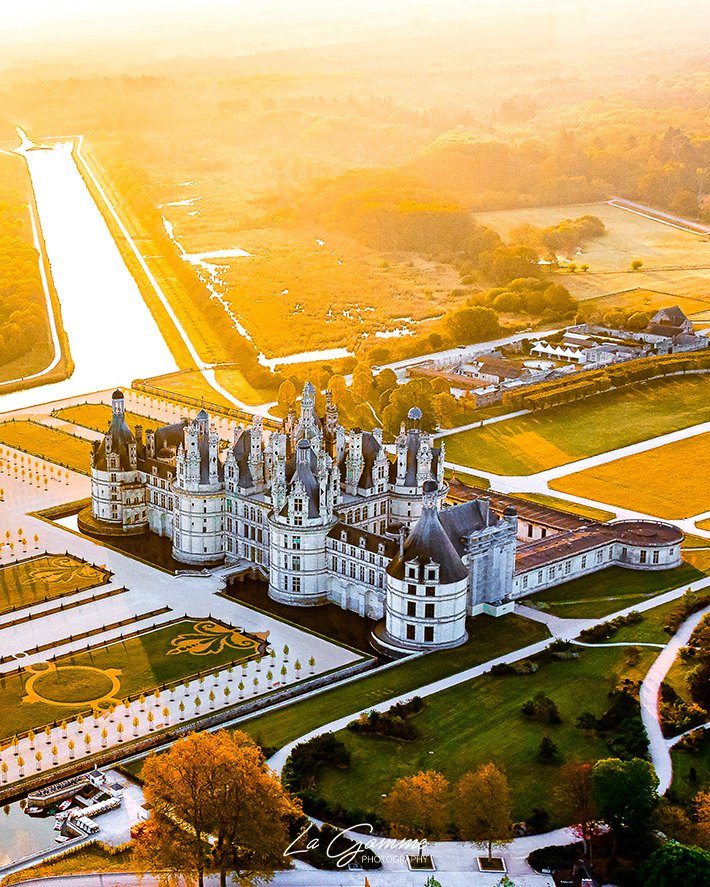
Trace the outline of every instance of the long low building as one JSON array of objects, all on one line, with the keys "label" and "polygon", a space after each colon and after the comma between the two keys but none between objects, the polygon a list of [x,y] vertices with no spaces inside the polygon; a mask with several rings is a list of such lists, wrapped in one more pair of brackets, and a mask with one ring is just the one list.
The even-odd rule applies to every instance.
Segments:
[{"label": "long low building", "polygon": [[435,447],[432,436],[421,429],[421,411],[413,406],[396,439],[393,457],[383,447],[381,430],[346,429],[339,423],[337,407],[328,396],[324,416],[316,415],[314,386],[305,385],[299,414],[291,410],[282,431],[267,434],[257,418],[249,429],[235,425],[231,443],[221,442],[204,409],[194,419],[144,433],[127,425],[122,392],[114,392],[111,423],[102,441],[94,443],[91,461],[92,507],[79,521],[85,531],[113,535],[153,532],[170,539],[175,560],[200,567],[226,562],[239,571],[250,569],[267,579],[271,598],[296,607],[332,603],[377,621],[372,642],[388,655],[453,647],[466,641],[466,618],[485,611],[496,615],[510,610],[516,598],[616,564],[633,569],[665,569],[679,565],[682,533],[670,524],[635,522],[600,524],[540,504],[444,480],[444,442]]}]

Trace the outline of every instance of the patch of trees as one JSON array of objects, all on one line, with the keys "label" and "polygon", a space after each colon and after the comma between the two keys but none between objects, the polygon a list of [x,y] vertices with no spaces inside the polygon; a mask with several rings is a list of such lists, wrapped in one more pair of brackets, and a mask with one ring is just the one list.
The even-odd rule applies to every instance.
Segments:
[{"label": "patch of trees", "polygon": [[356,720],[347,725],[347,729],[355,733],[374,734],[404,740],[415,740],[419,734],[415,726],[411,723],[410,718],[424,709],[424,702],[419,696],[405,702],[396,703],[386,711],[381,713],[375,710],[363,714]]},{"label": "patch of trees", "polygon": [[504,286],[496,287],[475,296],[469,301],[489,305],[496,313],[523,313],[546,320],[557,320],[573,316],[577,313],[578,303],[564,286],[557,283],[551,283],[548,279],[527,276],[513,279]]},{"label": "patch of trees", "polygon": [[[659,704],[659,715],[664,735],[668,737],[672,737],[705,723],[708,719],[708,713],[706,708],[696,702],[684,700],[680,694],[666,681],[661,684]],[[705,685],[710,679],[706,673],[704,677]],[[699,680],[696,689],[701,689],[701,684]],[[688,683],[690,683],[690,676],[688,676]]]},{"label": "patch of trees", "polygon": [[541,690],[532,698],[524,702],[521,707],[521,711],[524,716],[531,720],[535,720],[554,725],[559,725],[562,721],[556,703]]},{"label": "patch of trees", "polygon": [[48,341],[47,315],[39,268],[39,254],[33,245],[27,205],[29,185],[22,161],[18,158],[0,155],[0,180],[2,184],[0,192],[0,364],[7,364],[30,353],[37,344]]},{"label": "patch of trees", "polygon": [[574,219],[566,219],[544,228],[537,227],[530,224],[524,224],[512,230],[509,237],[511,243],[524,245],[534,250],[541,257],[555,263],[559,254],[570,257],[586,243],[590,240],[599,238],[606,233],[605,225],[598,217],[587,214]]},{"label": "patch of trees", "polygon": [[637,611],[633,611],[624,616],[618,616],[613,619],[598,624],[580,632],[580,639],[585,642],[597,643],[607,640],[615,635],[621,627],[638,624],[644,621],[643,615]]},{"label": "patch of trees", "polygon": [[689,590],[684,593],[679,602],[673,609],[668,616],[664,625],[664,631],[671,635],[675,633],[683,622],[692,614],[702,609],[710,603],[710,592]]},{"label": "patch of trees", "polygon": [[621,758],[646,757],[648,749],[648,739],[641,718],[638,694],[640,684],[630,679],[624,679],[615,683],[608,693],[610,704],[599,718],[591,712],[585,711],[578,716],[576,724],[579,729],[595,734],[604,741],[611,752]]},{"label": "patch of trees", "polygon": [[[352,863],[359,865],[365,870],[379,870],[382,866],[381,861],[375,852],[361,846],[361,841],[354,841],[345,835],[342,830],[325,822],[320,829],[313,823],[309,823],[308,830],[301,842],[294,849],[300,859],[321,870],[342,870]],[[305,840],[307,849],[301,853],[301,844]],[[365,836],[363,843],[368,842]]]}]

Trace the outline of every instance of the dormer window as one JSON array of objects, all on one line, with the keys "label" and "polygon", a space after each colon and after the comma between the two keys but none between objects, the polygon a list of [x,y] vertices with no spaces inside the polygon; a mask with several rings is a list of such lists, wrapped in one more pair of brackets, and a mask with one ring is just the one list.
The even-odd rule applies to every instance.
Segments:
[{"label": "dormer window", "polygon": [[366,545],[366,541],[364,537],[361,537],[359,540],[359,547],[362,549],[364,549]]},{"label": "dormer window", "polygon": [[348,541],[347,540],[347,531],[343,530],[342,532],[341,530],[341,540],[344,542]]},{"label": "dormer window", "polygon": [[418,579],[418,565],[415,563],[407,563],[406,565],[405,574],[408,579]]},{"label": "dormer window", "polygon": [[379,542],[378,545],[377,549],[379,554],[383,555],[384,553],[384,543]]},{"label": "dormer window", "polygon": [[436,582],[438,578],[438,565],[434,564],[430,564],[425,567],[425,581],[430,582]]}]

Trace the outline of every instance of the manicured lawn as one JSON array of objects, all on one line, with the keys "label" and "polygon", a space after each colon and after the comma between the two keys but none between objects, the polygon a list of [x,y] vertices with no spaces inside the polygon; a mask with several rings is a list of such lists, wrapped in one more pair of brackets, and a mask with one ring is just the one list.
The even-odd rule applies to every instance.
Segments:
[{"label": "manicured lawn", "polygon": [[[683,542],[681,545],[681,549],[704,548],[710,548],[710,539],[704,537],[691,534],[686,534]],[[698,524],[695,525],[701,526],[701,529],[707,529]]]},{"label": "manicured lawn", "polygon": [[546,627],[538,623],[510,614],[497,619],[487,616],[480,616],[470,620],[468,644],[453,650],[428,654],[376,672],[347,685],[248,720],[238,726],[267,746],[280,747],[309,731],[333,720],[403,693],[408,692],[506,653],[550,637]]},{"label": "manicured lawn", "polygon": [[[15,672],[0,677],[0,709],[3,713],[0,730],[6,740],[15,734],[53,722],[74,717],[78,714],[120,703],[125,697],[147,694],[166,683],[181,680],[254,656],[258,649],[258,639],[212,621],[188,619],[114,643],[72,655],[63,656],[52,662],[25,668],[19,675]],[[235,700],[239,676],[238,671],[235,675]]]},{"label": "manicured lawn", "polygon": [[278,394],[278,386],[274,385],[269,387],[255,387],[247,380],[237,365],[219,367],[215,373],[218,382],[236,398],[250,405],[256,405],[275,401]]},{"label": "manicured lawn", "polygon": [[[692,752],[675,748],[671,750],[673,769],[673,776],[672,789],[683,799],[690,799],[699,791],[710,791],[710,731],[706,730],[697,752]],[[694,784],[689,781],[689,772],[691,767],[696,768],[697,780]]]},{"label": "manicured lawn", "polygon": [[581,505],[553,496],[539,493],[515,493],[517,498],[551,507],[563,512],[570,513],[595,521],[604,522],[608,521],[615,517],[615,513],[595,508],[589,506]]},{"label": "manicured lawn", "polygon": [[40,556],[3,566],[0,570],[0,613],[54,599],[108,583],[110,575],[105,569],[86,563],[71,555],[50,554]]},{"label": "manicured lawn", "polygon": [[[34,422],[22,420],[0,423],[0,443],[16,448],[44,460],[72,469],[81,473],[88,474],[90,469],[90,461],[91,443],[84,439],[76,437],[63,431]],[[17,459],[18,475],[24,466]]]},{"label": "manicured lawn", "polygon": [[[703,434],[640,453],[552,481],[550,486],[558,490],[613,505],[621,506],[670,520],[686,518],[710,509],[710,434]],[[706,417],[699,410],[697,421],[704,421]]]},{"label": "manicured lawn", "polygon": [[[345,730],[338,733],[353,754],[350,770],[321,769],[318,781],[319,791],[328,799],[352,809],[379,810],[383,794],[390,790],[396,779],[427,769],[439,770],[451,781],[491,759],[506,771],[512,791],[514,818],[525,819],[535,807],[545,808],[552,816],[551,827],[561,824],[555,817],[556,806],[553,794],[558,771],[556,766],[539,764],[535,755],[543,735],[550,735],[564,759],[595,760],[610,754],[603,741],[578,729],[574,724],[581,711],[588,710],[599,716],[609,707],[610,675],[641,679],[656,653],[643,650],[637,667],[628,667],[624,648],[583,649],[578,660],[558,661],[542,666],[536,674],[517,676],[484,676],[427,698],[424,710],[411,720],[420,735],[415,741],[405,742],[374,736],[357,735]],[[556,727],[526,719],[519,710],[522,703],[542,691],[556,702],[563,722]]]},{"label": "manicured lawn", "polygon": [[[534,473],[651,438],[710,419],[710,378],[699,375],[649,381],[566,405],[446,437],[447,460],[479,469],[507,475],[522,475]],[[663,477],[665,487],[666,476],[655,470],[652,476]],[[583,494],[559,484],[558,489]]]},{"label": "manicured lawn", "polygon": [[619,567],[612,567],[566,583],[531,596],[528,600],[537,607],[561,617],[574,618],[589,618],[600,617],[639,603],[671,589],[688,585],[704,575],[691,565],[683,564],[676,569],[658,572],[648,572],[629,570]]},{"label": "manicured lawn", "polygon": [[644,642],[651,643],[666,644],[672,636],[664,631],[664,626],[671,612],[679,606],[679,600],[675,600],[643,612],[643,621],[634,625],[623,626],[609,639],[614,642],[627,642],[631,644]]},{"label": "manicured lawn", "polygon": [[81,873],[129,871],[133,869],[131,848],[125,847],[111,847],[99,842],[93,842],[71,850],[54,859],[50,859],[6,876],[0,883],[4,886],[31,878],[42,878]]},{"label": "manicured lawn", "polygon": [[[710,530],[710,519],[705,519],[696,523],[696,525],[699,529],[706,530]],[[709,542],[710,540],[705,540]]]},{"label": "manicured lawn", "polygon": [[[112,411],[110,405],[100,404],[80,404],[62,408],[54,411],[52,415],[69,422],[102,432],[106,432],[112,417]],[[162,421],[153,419],[130,411],[125,411],[125,419],[133,431],[136,426],[142,426],[144,430],[159,428],[166,423]]]},{"label": "manicured lawn", "polygon": [[184,370],[177,373],[167,374],[145,380],[148,384],[165,391],[197,398],[204,398],[205,403],[210,403],[227,408],[233,408],[234,404],[214,390],[205,380],[201,373],[195,370]]},{"label": "manicured lawn", "polygon": [[691,548],[683,550],[683,556],[685,560],[691,564],[697,569],[707,574],[710,574],[710,550],[706,549]]}]

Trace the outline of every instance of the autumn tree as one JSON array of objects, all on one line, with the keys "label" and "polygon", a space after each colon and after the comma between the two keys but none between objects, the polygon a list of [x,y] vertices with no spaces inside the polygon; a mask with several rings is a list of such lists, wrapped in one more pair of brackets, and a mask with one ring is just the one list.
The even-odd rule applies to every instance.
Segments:
[{"label": "autumn tree", "polygon": [[358,363],[354,368],[352,376],[351,392],[356,402],[361,403],[368,401],[372,394],[373,380],[371,367],[364,363]]},{"label": "autumn tree", "polygon": [[560,768],[556,791],[556,795],[561,816],[578,826],[580,835],[584,845],[584,852],[587,856],[590,851],[590,843],[593,832],[593,823],[596,816],[596,810],[592,774],[592,765],[588,763],[569,762]]},{"label": "autumn tree", "polygon": [[510,793],[506,776],[491,762],[480,767],[477,771],[464,774],[457,784],[454,796],[454,817],[463,840],[487,847],[488,859],[492,857],[492,847],[507,844],[512,838],[512,826]]},{"label": "autumn tree", "polygon": [[222,731],[218,733],[193,733],[173,745],[167,753],[149,756],[143,770],[144,792],[151,811],[151,818],[136,840],[136,863],[142,871],[169,872],[169,880],[196,878],[203,886],[205,874],[213,870],[219,871],[221,884],[225,885],[229,872],[242,884],[251,884],[255,878],[270,874],[279,863],[287,840],[287,822],[300,811],[275,777],[266,769],[262,752],[245,733]]},{"label": "autumn tree", "polygon": [[277,400],[281,411],[286,415],[290,409],[290,408],[294,406],[296,401],[296,388],[293,382],[288,379],[281,383],[278,391]]},{"label": "autumn tree", "polygon": [[420,856],[422,852],[423,841],[428,838],[438,839],[444,835],[449,817],[449,799],[450,787],[448,782],[442,774],[430,770],[418,773],[410,777],[398,779],[383,804],[383,814],[390,824],[392,833],[395,837],[414,839],[420,841]]}]

